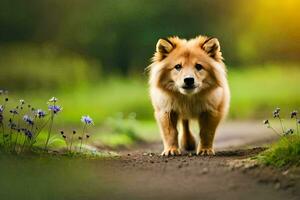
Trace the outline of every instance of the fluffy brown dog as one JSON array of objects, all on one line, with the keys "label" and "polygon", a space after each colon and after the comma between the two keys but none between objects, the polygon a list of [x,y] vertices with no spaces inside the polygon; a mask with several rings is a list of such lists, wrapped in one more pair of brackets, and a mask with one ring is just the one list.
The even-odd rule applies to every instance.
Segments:
[{"label": "fluffy brown dog", "polygon": [[194,119],[198,120],[200,128],[200,142],[197,148],[197,155],[214,155],[213,144],[214,137],[217,126],[227,113],[229,107],[230,95],[229,89],[227,81],[226,68],[224,64],[218,40],[215,38],[209,38],[205,36],[199,36],[193,39],[187,40],[176,37],[171,37],[167,39],[159,39],[156,46],[156,51],[152,59],[152,63],[148,68],[150,71],[150,93],[155,112],[155,117],[160,128],[164,146],[163,155],[178,155],[180,152],[178,141],[178,133],[177,126],[179,121],[182,125],[182,130],[181,147],[187,150],[195,150],[196,146],[195,139],[191,133],[189,126],[190,120]]}]

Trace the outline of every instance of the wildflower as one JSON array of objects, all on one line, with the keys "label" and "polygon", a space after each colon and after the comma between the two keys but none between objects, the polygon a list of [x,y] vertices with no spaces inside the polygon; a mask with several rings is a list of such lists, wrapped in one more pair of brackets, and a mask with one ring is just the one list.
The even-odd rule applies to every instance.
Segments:
[{"label": "wildflower", "polygon": [[276,108],[273,112],[273,117],[275,118],[279,118],[280,116],[279,117],[280,108]]},{"label": "wildflower", "polygon": [[14,115],[17,115],[18,113],[19,112],[15,109],[11,109],[13,110],[10,110],[10,113]]},{"label": "wildflower", "polygon": [[86,124],[88,125],[93,124],[93,122],[92,117],[91,119],[88,115],[86,116],[82,116],[81,121]]},{"label": "wildflower", "polygon": [[50,102],[56,103],[58,100],[56,97],[52,97],[52,98],[47,101]]},{"label": "wildflower", "polygon": [[296,118],[298,113],[299,112],[295,110],[291,112],[291,118]]},{"label": "wildflower", "polygon": [[22,99],[19,100],[19,101],[21,105],[24,105],[25,103],[26,102]]},{"label": "wildflower", "polygon": [[42,118],[46,116],[46,114],[43,110],[39,109],[38,109],[34,112],[36,113],[36,117],[41,118]]},{"label": "wildflower", "polygon": [[30,130],[26,129],[24,129],[24,133],[26,137],[27,135],[28,139],[32,139],[33,134],[32,133]]},{"label": "wildflower", "polygon": [[4,110],[4,106],[2,105],[0,105],[0,112],[1,114]]},{"label": "wildflower", "polygon": [[294,133],[294,129],[290,129],[292,128],[288,129],[284,134],[285,135],[289,135]]},{"label": "wildflower", "polygon": [[52,105],[48,106],[48,108],[49,110],[54,112],[54,114],[55,114],[62,110],[63,109],[59,106],[55,105]]},{"label": "wildflower", "polygon": [[24,115],[23,118],[24,121],[30,125],[33,125],[34,123],[33,119],[29,116],[28,115]]},{"label": "wildflower", "polygon": [[265,120],[264,119],[263,124],[268,125],[269,124],[269,120]]}]

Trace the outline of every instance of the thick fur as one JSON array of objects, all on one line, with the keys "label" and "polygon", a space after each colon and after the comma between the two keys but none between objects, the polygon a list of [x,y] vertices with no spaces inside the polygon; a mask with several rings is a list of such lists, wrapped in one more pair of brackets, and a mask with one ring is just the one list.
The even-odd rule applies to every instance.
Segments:
[{"label": "thick fur", "polygon": [[[181,147],[187,150],[195,150],[196,146],[194,137],[190,130],[189,125],[190,120],[194,119],[198,120],[200,127],[200,142],[197,148],[197,154],[206,155],[214,155],[213,143],[215,132],[220,122],[225,116],[229,108],[230,93],[227,81],[226,68],[223,62],[222,54],[220,50],[220,44],[216,38],[209,38],[205,36],[199,36],[193,39],[187,40],[176,37],[172,37],[165,39],[159,39],[156,46],[156,51],[152,59],[152,64],[147,68],[150,72],[150,77],[149,81],[150,87],[150,94],[155,113],[155,117],[160,128],[164,146],[163,155],[175,155],[180,154],[177,125],[182,124],[182,130]],[[186,89],[185,81],[186,77],[191,77],[195,80],[192,89]]]}]

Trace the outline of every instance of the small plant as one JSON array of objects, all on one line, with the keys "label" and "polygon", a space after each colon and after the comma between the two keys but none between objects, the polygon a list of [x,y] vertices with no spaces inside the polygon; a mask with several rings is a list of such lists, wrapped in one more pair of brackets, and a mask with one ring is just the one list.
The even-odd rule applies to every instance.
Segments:
[{"label": "small plant", "polygon": [[[9,100],[7,91],[0,90],[0,95],[2,102],[0,100],[0,151],[15,153],[19,154],[25,152],[39,151],[48,152],[49,146],[51,142],[56,136],[52,132],[55,117],[62,111],[62,106],[57,105],[58,99],[54,97],[48,100],[48,113],[41,109],[36,109],[22,99],[19,102],[16,106],[12,106],[10,110],[8,104]],[[93,124],[93,120],[88,116],[84,116],[80,119],[84,124],[82,133],[79,139],[80,147],[78,152],[81,153],[81,149],[84,141],[86,142],[90,136],[86,131],[88,126]],[[78,150],[74,146],[74,137],[76,134],[76,130],[73,130],[70,139],[65,135],[64,131],[60,131],[68,149],[70,153]],[[42,138],[39,138],[41,132],[43,132],[47,127],[47,135],[44,143],[43,148],[37,145],[35,145],[38,139],[43,140]]]},{"label": "small plant", "polygon": [[280,123],[281,129],[281,131],[276,130],[271,124],[269,120],[268,119],[263,121],[263,124],[267,126],[267,128],[273,129],[272,130],[273,132],[280,136],[287,136],[295,133],[295,129],[296,131],[296,133],[299,134],[299,129],[300,119],[299,121],[297,114],[298,116],[298,111],[295,110],[291,112],[290,117],[290,118],[295,120],[296,124],[296,126],[293,130],[293,128],[286,128],[282,118],[281,117],[280,112],[280,108],[276,108],[273,112],[273,117],[274,119],[278,119]]},{"label": "small plant", "polygon": [[[77,132],[76,130],[73,130],[69,137],[66,135],[64,131],[62,131],[60,132],[66,144],[67,148],[67,149],[71,154],[75,152],[74,151],[78,150],[74,147],[73,146],[74,143],[79,143],[79,152],[82,152],[82,147],[85,140],[86,144],[87,142],[90,137],[90,135],[87,131],[88,126],[93,125],[94,123],[92,119],[92,118],[87,115],[83,116],[82,115],[81,122],[83,123],[83,127],[81,135],[79,136],[77,141],[73,139],[77,139],[75,138],[74,138]],[[77,142],[78,141],[80,142]]]},{"label": "small plant", "polygon": [[280,108],[276,108],[273,114],[274,118],[279,120],[281,128],[281,131],[276,130],[271,124],[269,120],[264,120],[264,124],[274,132],[280,136],[279,141],[275,143],[267,150],[258,155],[257,158],[260,161],[265,164],[274,166],[279,167],[294,165],[300,165],[300,138],[299,127],[300,121],[298,117],[298,111],[295,110],[290,113],[290,118],[295,121],[295,128],[286,128],[283,120],[280,114]]}]

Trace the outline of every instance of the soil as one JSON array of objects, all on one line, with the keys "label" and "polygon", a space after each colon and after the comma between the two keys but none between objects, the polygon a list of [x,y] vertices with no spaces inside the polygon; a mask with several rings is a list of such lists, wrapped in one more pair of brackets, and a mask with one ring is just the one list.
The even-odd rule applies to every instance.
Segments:
[{"label": "soil", "polygon": [[[119,186],[110,196],[111,199],[207,199],[273,199],[300,199],[300,181],[299,177],[300,173],[296,171],[291,172],[258,165],[255,163],[245,159],[251,157],[264,150],[264,148],[254,148],[243,150],[220,151],[214,156],[204,157],[195,155],[190,153],[186,153],[181,156],[171,157],[161,157],[157,151],[147,151],[140,150],[121,152],[121,158],[116,160],[105,161],[104,169],[111,171],[113,168],[114,177],[118,177],[116,180]],[[105,178],[110,179],[109,175]]]},{"label": "soil", "polygon": [[[191,153],[185,152],[181,156],[171,157],[164,157],[160,156],[162,148],[161,142],[144,143],[130,149],[119,150],[120,157],[116,158],[88,160],[83,159],[37,158],[22,158],[18,157],[0,158],[0,199],[28,199],[32,200],[51,199],[70,199],[74,200],[85,199],[102,199],[106,200],[117,199],[123,200],[162,199],[168,200],[187,199],[202,199],[206,200],[225,199],[233,200],[238,199],[274,200],[289,199],[300,199],[300,168],[278,169],[260,165],[250,159],[266,148],[252,148],[253,144],[259,144],[270,140],[270,137],[265,138],[264,134],[248,130],[254,134],[242,134],[244,131],[229,126],[226,137],[220,136],[216,142],[216,156],[197,156]],[[232,145],[234,140],[236,145]],[[235,132],[229,130],[237,130]]]}]

